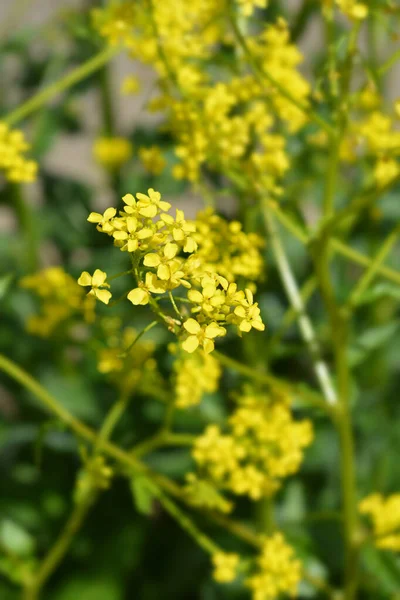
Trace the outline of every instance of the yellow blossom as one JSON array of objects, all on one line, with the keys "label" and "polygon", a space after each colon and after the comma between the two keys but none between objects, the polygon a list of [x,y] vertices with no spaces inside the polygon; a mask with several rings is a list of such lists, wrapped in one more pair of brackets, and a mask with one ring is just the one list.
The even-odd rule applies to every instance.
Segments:
[{"label": "yellow blossom", "polygon": [[93,296],[105,304],[108,304],[110,299],[112,295],[111,292],[103,288],[110,288],[109,284],[106,282],[107,274],[99,269],[96,269],[92,277],[88,272],[84,271],[81,275],[78,280],[78,285],[85,287],[90,286],[91,290],[87,293]]},{"label": "yellow blossom", "polygon": [[121,93],[124,95],[136,94],[140,89],[140,83],[137,77],[133,76],[134,75],[129,75],[124,78],[121,88]]},{"label": "yellow blossom", "polygon": [[160,148],[154,145],[148,148],[143,147],[139,148],[138,153],[140,159],[145,170],[154,175],[160,175],[163,171],[166,165],[166,161],[161,152]]},{"label": "yellow blossom", "polygon": [[94,156],[98,163],[111,170],[118,169],[131,158],[133,151],[131,142],[125,138],[119,137],[101,137],[95,141],[93,149]]},{"label": "yellow blossom", "polygon": [[212,557],[212,562],[214,567],[213,576],[216,582],[223,583],[227,583],[232,582],[236,578],[237,574],[237,569],[239,565],[240,561],[240,556],[234,553],[216,552]]},{"label": "yellow blossom", "polygon": [[295,422],[292,418],[287,403],[281,400],[269,402],[267,398],[260,397],[250,392],[239,398],[239,405],[229,419],[227,432],[222,431],[217,425],[209,425],[205,431],[194,443],[193,456],[203,477],[207,477],[221,489],[230,491],[238,495],[247,495],[254,500],[270,496],[279,488],[281,480],[297,471],[303,458],[303,449],[312,442],[312,427],[309,421]]},{"label": "yellow blossom", "polygon": [[372,523],[374,539],[375,545],[380,549],[400,552],[400,493],[393,494],[385,498],[380,493],[374,493],[362,500],[359,505],[359,509],[362,514],[367,515]]},{"label": "yellow blossom", "polygon": [[194,352],[201,345],[207,355],[214,350],[214,340],[216,337],[225,335],[226,330],[215,322],[203,327],[194,319],[190,317],[183,325],[184,329],[190,334],[181,345],[183,349],[190,353]]},{"label": "yellow blossom", "polygon": [[26,141],[22,132],[18,130],[12,130],[4,123],[0,121],[0,169],[4,171],[5,176],[9,181],[19,183],[29,183],[36,180],[37,170],[37,163],[24,157],[24,153],[29,149],[29,145]]},{"label": "yellow blossom", "polygon": [[336,2],[339,7],[345,15],[352,19],[361,20],[365,19],[368,15],[368,8],[366,4],[362,2],[358,2],[357,0],[336,0]]},{"label": "yellow blossom", "polygon": [[268,4],[268,0],[237,0],[238,3],[244,16],[251,16],[255,8],[266,8]]},{"label": "yellow blossom", "polygon": [[271,536],[263,538],[261,552],[257,560],[257,571],[250,577],[246,581],[246,586],[251,589],[253,600],[276,600],[281,597],[281,594],[287,594],[295,597],[302,575],[302,566],[299,560],[295,558],[294,552],[292,547],[288,545],[281,533],[277,532]]}]

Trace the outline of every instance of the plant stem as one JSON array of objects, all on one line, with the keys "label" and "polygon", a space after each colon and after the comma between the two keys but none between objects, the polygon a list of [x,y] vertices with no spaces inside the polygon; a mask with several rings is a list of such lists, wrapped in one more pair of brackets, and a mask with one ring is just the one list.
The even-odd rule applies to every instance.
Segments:
[{"label": "plant stem", "polygon": [[285,252],[272,216],[269,212],[267,206],[263,206],[263,214],[267,230],[270,236],[273,251],[282,282],[292,306],[296,313],[299,326],[302,336],[310,352],[312,358],[314,371],[325,399],[329,405],[334,406],[337,402],[337,397],[328,368],[325,362],[322,358],[318,341],[315,334],[313,326],[305,310],[305,306]]},{"label": "plant stem", "polygon": [[22,120],[48,102],[55,96],[71,87],[81,81],[85,79],[103,66],[120,51],[120,47],[107,47],[78,67],[73,70],[62,78],[40,91],[2,119],[9,125],[13,125]]},{"label": "plant stem", "polygon": [[196,542],[200,547],[208,553],[213,554],[219,552],[220,548],[207,536],[201,531],[190,517],[178,507],[176,503],[171,500],[162,490],[151,481],[147,479],[146,483],[151,491],[165,509],[180,525]]},{"label": "plant stem", "polygon": [[301,384],[291,383],[277,378],[270,374],[256,370],[243,364],[238,361],[219,352],[214,350],[213,354],[224,366],[240,373],[249,378],[262,384],[273,388],[291,396],[296,395],[302,398],[311,405],[322,410],[330,416],[333,416],[330,406],[322,395],[307,387]]},{"label": "plant stem", "polygon": [[85,502],[77,503],[74,508],[60,535],[51,549],[40,565],[33,580],[25,589],[24,596],[24,600],[37,600],[41,590],[45,583],[56,569],[66,554],[75,536],[80,529],[95,499],[95,493]]},{"label": "plant stem", "polygon": [[[41,385],[20,367],[0,354],[0,369],[36,396],[46,408],[56,416],[81,438],[93,444],[97,442],[98,437],[96,433],[67,412],[54,397],[49,394]],[[108,441],[102,441],[101,446],[102,450],[128,470],[130,476],[132,471],[150,478],[153,483],[164,491],[185,501],[180,487],[171,480],[164,476],[153,472],[133,455],[121,449]],[[225,528],[240,539],[250,544],[258,547],[260,542],[258,536],[250,529],[241,523],[232,520],[218,513],[210,511],[202,511],[214,522]],[[329,588],[325,582],[318,581],[306,574],[305,578],[318,588],[322,586]],[[36,596],[26,595],[25,600],[37,600]]]},{"label": "plant stem", "polygon": [[301,102],[286,88],[268,72],[261,66],[253,55],[249,48],[246,40],[239,28],[233,15],[231,15],[230,20],[232,28],[237,41],[246,57],[248,62],[252,69],[255,76],[263,86],[266,80],[285,98],[305,114],[322,128],[330,134],[334,133],[334,128],[307,105]]},{"label": "plant stem", "polygon": [[24,197],[23,187],[18,183],[13,183],[8,186],[9,191],[14,204],[15,210],[23,238],[24,262],[28,272],[36,272],[39,266],[39,249],[37,229],[33,213],[30,206]]},{"label": "plant stem", "polygon": [[[277,204],[273,202],[269,202],[267,207],[272,210],[279,221],[286,229],[292,233],[295,238],[305,245],[308,243],[308,235],[303,231],[302,227],[280,209]],[[368,268],[371,264],[371,259],[363,254],[352,248],[337,238],[331,238],[330,245],[333,251],[345,257],[355,263]],[[388,280],[400,285],[400,273],[394,269],[379,264],[376,273]]]},{"label": "plant stem", "polygon": [[378,251],[375,257],[371,262],[368,268],[358,282],[350,296],[347,305],[350,308],[356,305],[362,295],[366,290],[375,276],[381,264],[386,258],[392,249],[397,240],[400,233],[400,226],[397,226],[388,236]]}]

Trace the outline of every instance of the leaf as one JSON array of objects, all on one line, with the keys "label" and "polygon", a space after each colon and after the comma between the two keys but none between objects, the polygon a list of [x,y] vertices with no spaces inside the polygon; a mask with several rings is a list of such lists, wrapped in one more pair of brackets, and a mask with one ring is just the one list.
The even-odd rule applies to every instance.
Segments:
[{"label": "leaf", "polygon": [[386,282],[381,282],[371,288],[361,295],[357,303],[359,305],[372,303],[383,298],[391,298],[396,300],[400,300],[400,287]]},{"label": "leaf", "polygon": [[4,299],[8,292],[11,286],[12,280],[13,282],[14,275],[10,273],[11,274],[3,275],[0,279],[0,302]]},{"label": "leaf", "polygon": [[133,497],[136,508],[138,512],[144,515],[150,515],[152,511],[153,503],[155,497],[148,485],[148,481],[146,477],[139,475],[133,477],[130,481],[130,487]]},{"label": "leaf", "polygon": [[394,335],[398,330],[400,322],[396,321],[384,325],[375,327],[368,330],[358,338],[356,343],[349,350],[349,362],[352,367],[359,365],[367,358],[370,353],[387,343]]},{"label": "leaf", "polygon": [[35,547],[35,540],[29,533],[18,524],[11,520],[7,519],[1,522],[0,529],[0,544],[7,553],[19,556],[28,556],[34,553]]}]

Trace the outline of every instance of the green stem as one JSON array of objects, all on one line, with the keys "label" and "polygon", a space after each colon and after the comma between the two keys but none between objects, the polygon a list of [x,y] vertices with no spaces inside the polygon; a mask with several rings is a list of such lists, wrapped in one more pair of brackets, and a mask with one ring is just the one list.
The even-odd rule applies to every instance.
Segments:
[{"label": "green stem", "polygon": [[[277,204],[273,202],[269,202],[268,207],[275,215],[279,221],[288,231],[292,233],[294,237],[304,245],[307,245],[309,240],[308,236],[304,231],[301,226],[279,208]],[[337,238],[332,238],[330,242],[331,249],[337,253],[345,257],[355,263],[365,267],[370,267],[371,261],[368,257],[349,246]],[[395,283],[400,285],[400,272],[380,264],[377,269],[377,273],[383,277]]]},{"label": "green stem", "polygon": [[374,258],[371,262],[368,268],[358,282],[348,300],[347,305],[350,308],[356,306],[361,296],[366,290],[374,278],[380,266],[384,261],[392,249],[397,240],[400,233],[400,226],[397,226],[387,237]]},{"label": "green stem", "polygon": [[39,266],[39,249],[37,228],[33,213],[30,206],[24,197],[23,189],[21,185],[22,184],[14,183],[8,186],[14,205],[23,238],[24,256],[24,261],[26,265],[26,269],[30,272],[34,272],[38,270]]},{"label": "green stem", "polygon": [[[17,365],[0,354],[0,369],[36,396],[48,410],[54,414],[81,438],[93,444],[97,442],[98,436],[95,432],[68,413],[53,396],[52,396],[36,381],[27,373]],[[144,475],[151,479],[153,483],[172,495],[184,501],[184,496],[180,487],[168,478],[153,472],[135,457],[109,442],[103,441],[101,445],[103,451],[118,462],[127,470],[129,475],[133,472]],[[254,546],[258,547],[260,543],[259,537],[250,529],[244,525],[212,511],[202,511],[215,523],[225,528],[238,538]],[[328,589],[327,585],[323,582],[314,580],[316,586],[324,585]],[[305,578],[311,582],[314,578],[310,577],[306,573]],[[36,600],[36,598],[27,596],[25,600]]]},{"label": "green stem", "polygon": [[103,66],[120,51],[120,47],[107,47],[90,59],[66,75],[58,81],[46,87],[6,116],[2,120],[9,125],[13,125],[22,120],[48,102],[55,96],[66,90],[81,81],[85,79]]},{"label": "green stem", "polygon": [[273,251],[282,282],[292,306],[296,313],[299,326],[303,339],[307,346],[311,355],[315,374],[326,401],[329,405],[334,406],[337,402],[337,397],[328,368],[322,357],[318,341],[316,337],[312,323],[305,310],[304,303],[279,236],[278,230],[271,215],[266,206],[263,206],[263,213],[265,224],[270,236]]},{"label": "green stem", "polygon": [[115,402],[106,416],[101,427],[99,431],[98,438],[97,442],[94,449],[96,451],[99,447],[101,448],[103,442],[111,437],[112,433],[116,426],[126,409],[131,399],[130,393],[123,392],[117,402]]},{"label": "green stem", "polygon": [[286,88],[267,71],[263,68],[260,65],[253,55],[249,48],[246,40],[236,22],[234,15],[230,15],[230,21],[235,37],[241,48],[258,81],[263,85],[267,81],[285,98],[326,131],[330,134],[334,133],[334,128],[307,105],[301,102]]},{"label": "green stem", "polygon": [[95,495],[91,495],[90,500],[76,504],[60,535],[51,549],[40,565],[32,581],[25,587],[24,596],[24,600],[37,600],[41,590],[48,579],[57,568],[63,559],[71,545],[75,536],[80,529],[95,499]]},{"label": "green stem", "polygon": [[[289,327],[299,316],[298,312],[291,305],[283,317],[279,327],[270,339],[268,343],[268,353],[271,354],[276,345],[279,343]],[[305,307],[310,298],[315,291],[317,283],[315,277],[310,277],[301,288],[300,293],[301,298]]]},{"label": "green stem", "polygon": [[380,66],[377,70],[378,75],[381,76],[383,75],[394,66],[395,66],[400,59],[400,49],[398,49],[387,61]]},{"label": "green stem", "polygon": [[207,536],[201,531],[190,517],[178,507],[176,503],[171,500],[163,491],[150,480],[146,480],[146,483],[151,491],[165,509],[196,542],[200,547],[208,553],[213,554],[219,552],[220,548]]},{"label": "green stem", "polygon": [[292,396],[297,395],[302,398],[311,405],[322,410],[331,416],[333,415],[330,406],[325,400],[324,396],[316,392],[301,384],[291,383],[277,378],[270,374],[256,370],[232,358],[220,353],[219,351],[214,350],[213,355],[225,366],[259,383],[273,388],[278,391],[279,390]]}]

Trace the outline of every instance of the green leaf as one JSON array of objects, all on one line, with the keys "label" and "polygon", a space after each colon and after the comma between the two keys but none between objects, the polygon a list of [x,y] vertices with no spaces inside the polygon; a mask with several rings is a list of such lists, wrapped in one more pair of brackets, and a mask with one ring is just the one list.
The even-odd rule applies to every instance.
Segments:
[{"label": "green leaf", "polygon": [[134,476],[130,481],[130,487],[136,508],[138,512],[144,515],[150,515],[152,511],[153,503],[154,499],[155,499],[154,495],[149,487],[147,478],[139,475],[140,476]]},{"label": "green leaf", "polygon": [[381,282],[374,286],[370,289],[363,293],[359,299],[357,304],[370,304],[379,300],[383,298],[391,298],[396,300],[400,300],[400,287],[386,282]]},{"label": "green leaf", "polygon": [[11,284],[14,278],[14,275],[10,273],[11,274],[3,275],[0,279],[0,302],[4,299],[8,292],[11,286]]},{"label": "green leaf", "polygon": [[6,552],[14,555],[23,556],[29,556],[35,551],[35,540],[29,533],[18,524],[11,520],[7,519],[1,522],[0,529],[0,544]]},{"label": "green leaf", "polygon": [[349,362],[352,367],[359,365],[366,359],[371,352],[381,347],[391,339],[398,330],[400,322],[396,321],[369,329],[365,333],[358,337],[357,342],[349,350]]}]

